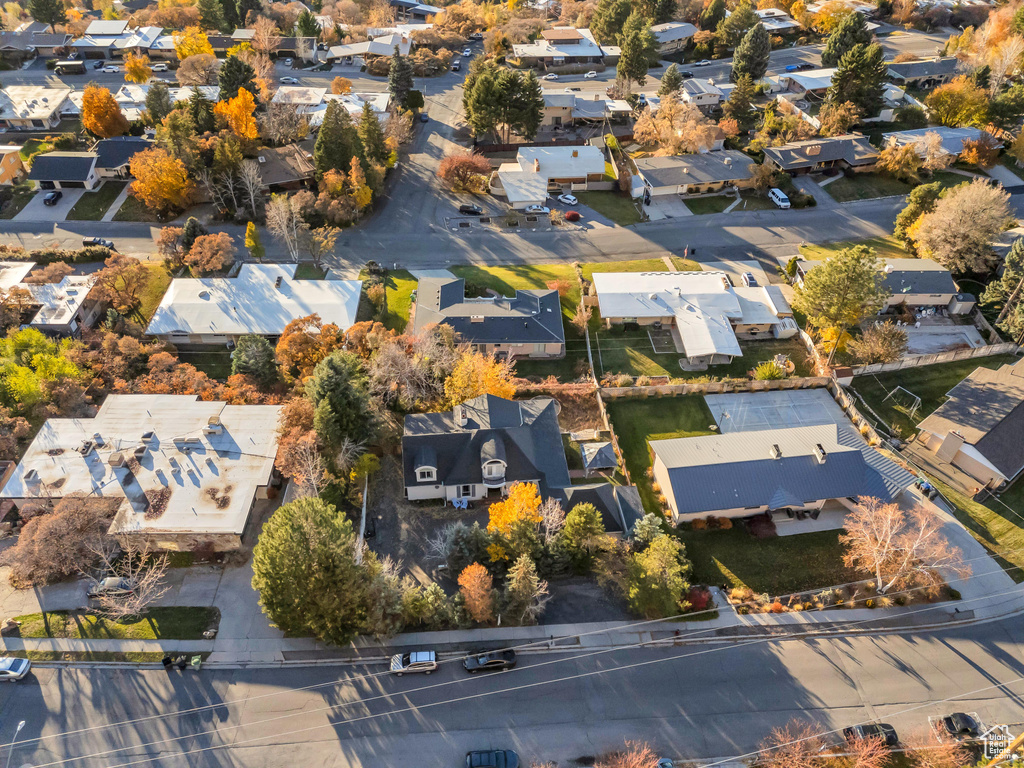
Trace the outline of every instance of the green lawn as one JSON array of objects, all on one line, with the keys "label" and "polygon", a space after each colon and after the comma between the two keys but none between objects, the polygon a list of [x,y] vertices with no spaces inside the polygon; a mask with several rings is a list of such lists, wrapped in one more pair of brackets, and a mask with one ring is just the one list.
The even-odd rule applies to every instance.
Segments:
[{"label": "green lawn", "polygon": [[232,359],[230,350],[223,348],[218,348],[214,350],[198,352],[194,351],[179,351],[178,356],[181,362],[192,365],[198,370],[205,373],[211,378],[219,380],[226,380],[231,374]]},{"label": "green lawn", "polygon": [[645,474],[651,463],[648,445],[649,440],[706,435],[713,433],[707,428],[715,423],[703,397],[698,395],[686,396],[642,399],[621,399],[608,402],[607,407],[608,413],[619,441],[631,479],[637,485],[647,512],[658,512],[661,508],[651,487],[651,481]]},{"label": "green lawn", "polygon": [[825,192],[838,202],[847,202],[851,201],[909,194],[914,185],[898,180],[886,175],[875,173],[858,173],[851,177],[844,177],[830,183],[824,188]]},{"label": "green lawn", "polygon": [[53,144],[42,139],[38,139],[32,138],[25,141],[19,153],[21,160],[27,163],[34,154],[49,152],[53,150]]},{"label": "green lawn", "polygon": [[172,279],[170,274],[162,263],[147,262],[146,266],[150,271],[150,277],[142,293],[138,314],[141,320],[146,324],[150,320],[158,307]]},{"label": "green lawn", "polygon": [[[914,258],[914,255],[906,251],[900,242],[891,236],[885,236],[860,240],[840,241],[830,243],[812,244],[802,244],[799,248],[801,255],[807,260],[822,260],[846,248],[859,245],[863,245],[874,249],[879,258]],[[825,189],[831,189],[831,185]]]},{"label": "green lawn", "polygon": [[[387,315],[383,321],[386,327],[400,333],[405,331],[410,319],[410,311],[412,303],[412,294],[417,285],[417,280],[407,270],[389,270],[386,285],[387,306],[388,310]],[[367,283],[365,283],[357,319],[361,321],[373,319],[376,309],[366,296]],[[368,280],[370,276],[364,271],[360,273],[359,279]]]},{"label": "green lawn", "polygon": [[117,181],[105,181],[98,190],[84,193],[67,215],[67,220],[87,220],[96,221],[101,220],[128,182]]},{"label": "green lawn", "polygon": [[295,279],[300,280],[321,280],[326,278],[326,271],[316,266],[311,262],[302,262],[297,265]]},{"label": "green lawn", "polygon": [[21,637],[32,638],[107,639],[171,639],[186,640],[201,639],[204,631],[216,627],[219,622],[219,612],[216,608],[202,607],[162,607],[152,609],[141,619],[124,622],[114,622],[92,615],[68,611],[56,611],[19,616],[14,619],[21,623],[20,631]]},{"label": "green lawn", "polygon": [[565,382],[574,380],[580,376],[580,372],[589,373],[589,364],[586,352],[584,340],[577,338],[569,338],[567,342],[567,350],[564,358],[554,359],[519,359],[515,361],[515,375],[519,377],[528,377],[537,376],[543,378],[554,376],[561,381]]},{"label": "green lawn", "polygon": [[5,204],[0,211],[0,219],[8,220],[20,213],[32,198],[36,192],[30,185],[20,184],[13,187],[12,192],[12,198]]},{"label": "green lawn", "polygon": [[702,271],[702,267],[698,262],[688,259],[682,257],[672,256],[671,260],[674,267],[675,271]]},{"label": "green lawn", "polygon": [[621,226],[629,226],[640,222],[641,218],[631,198],[617,191],[586,191],[573,193],[582,204],[591,208]]},{"label": "green lawn", "polygon": [[686,207],[695,215],[723,213],[728,206],[734,202],[735,198],[733,196],[718,195],[714,196],[686,199],[683,201]]},{"label": "green lawn", "polygon": [[661,272],[668,271],[667,266],[662,259],[640,259],[636,260],[590,263],[581,264],[581,270],[585,279],[592,280],[592,275],[596,272],[600,273],[615,272]]},{"label": "green lawn", "polygon": [[113,217],[113,221],[130,221],[157,222],[159,221],[155,213],[149,209],[136,198],[130,194]]},{"label": "green lawn", "polygon": [[[884,421],[884,426],[905,439],[915,432],[917,423],[932,412],[944,401],[946,393],[978,367],[994,369],[1006,363],[1016,362],[1019,358],[1009,355],[1001,355],[918,367],[906,370],[854,377],[852,387]],[[922,400],[913,420],[893,399],[885,400],[886,396],[897,386],[903,386]]]},{"label": "green lawn", "polygon": [[767,593],[774,596],[851,582],[858,578],[857,572],[844,566],[842,560],[843,548],[839,541],[840,530],[825,531],[792,536],[757,539],[750,535],[739,522],[732,529],[709,531],[679,531],[677,535],[684,544],[693,566],[692,583],[734,587],[748,587],[758,593]]},{"label": "green lawn", "polygon": [[995,559],[1016,583],[1024,582],[1024,482],[1019,481],[998,498],[990,498],[983,503],[976,502],[937,480],[929,478],[953,506],[953,513],[975,538],[992,553]]}]

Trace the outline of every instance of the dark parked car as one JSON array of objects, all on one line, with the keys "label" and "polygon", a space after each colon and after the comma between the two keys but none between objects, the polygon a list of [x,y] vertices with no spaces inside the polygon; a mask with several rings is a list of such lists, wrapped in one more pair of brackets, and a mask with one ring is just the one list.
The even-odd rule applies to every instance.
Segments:
[{"label": "dark parked car", "polygon": [[801,71],[807,71],[815,69],[819,67],[811,63],[805,62],[798,65],[798,69]]},{"label": "dark parked car", "polygon": [[469,656],[464,660],[464,667],[468,672],[473,673],[484,671],[505,671],[514,668],[517,662],[516,652],[512,650],[503,650],[483,653]]},{"label": "dark parked car", "polygon": [[891,725],[883,723],[873,723],[871,724],[859,725],[848,727],[843,730],[843,735],[847,741],[852,741],[863,740],[871,738],[877,738],[882,739],[885,745],[889,747],[896,747],[899,741],[897,733]]},{"label": "dark parked car", "polygon": [[421,113],[419,116],[419,120],[421,123],[425,123],[429,122],[429,116],[425,113]]},{"label": "dark parked car", "polygon": [[691,71],[687,70],[680,70],[679,73],[684,79],[691,78],[693,77],[693,73]]},{"label": "dark parked car", "polygon": [[89,238],[84,238],[82,242],[83,247],[100,246],[105,247],[111,250],[116,250],[113,241],[97,237],[93,237]]},{"label": "dark parked car", "polygon": [[98,70],[103,68],[106,64],[105,60],[100,60],[96,61],[93,65],[93,69]]},{"label": "dark parked car", "polygon": [[43,198],[44,205],[53,206],[64,196],[61,190],[53,190],[45,195],[44,200]]},{"label": "dark parked car", "polygon": [[483,209],[479,205],[471,204],[463,204],[459,206],[459,211],[461,214],[478,216],[483,215]]},{"label": "dark parked car", "polygon": [[964,740],[977,738],[980,734],[980,725],[974,717],[965,713],[954,713],[941,718],[939,722],[940,729],[943,734],[957,740]]},{"label": "dark parked car", "polygon": [[466,760],[466,768],[518,768],[519,764],[519,758],[516,752],[509,750],[493,750],[489,751],[479,751],[467,753]]}]

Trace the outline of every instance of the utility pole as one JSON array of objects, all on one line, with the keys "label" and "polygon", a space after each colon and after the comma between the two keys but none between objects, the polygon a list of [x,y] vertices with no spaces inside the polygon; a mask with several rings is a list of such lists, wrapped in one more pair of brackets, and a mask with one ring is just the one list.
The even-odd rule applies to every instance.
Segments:
[{"label": "utility pole", "polygon": [[1011,759],[1017,750],[1024,746],[1024,732],[1022,732],[1001,752],[994,758],[986,764],[989,768],[996,766]]}]

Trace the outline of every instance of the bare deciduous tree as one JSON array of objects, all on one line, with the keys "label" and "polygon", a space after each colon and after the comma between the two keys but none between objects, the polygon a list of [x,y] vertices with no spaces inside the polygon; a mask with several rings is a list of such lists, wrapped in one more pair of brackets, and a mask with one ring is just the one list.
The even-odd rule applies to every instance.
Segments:
[{"label": "bare deciduous tree", "polygon": [[242,162],[239,173],[239,181],[245,206],[249,209],[252,220],[258,220],[263,206],[264,197],[262,192],[263,184],[258,162],[248,158]]},{"label": "bare deciduous tree", "polygon": [[220,65],[216,57],[211,54],[198,54],[188,57],[183,61],[175,74],[180,84],[184,86],[202,86],[216,83]]},{"label": "bare deciduous tree", "polygon": [[581,336],[586,334],[590,320],[592,316],[592,308],[588,306],[581,300],[571,320],[572,325],[577,329]]},{"label": "bare deciduous tree", "polygon": [[309,133],[308,119],[303,115],[297,113],[293,105],[272,103],[267,106],[267,111],[259,117],[259,134],[265,141],[278,145],[287,144],[304,139]]},{"label": "bare deciduous tree", "polygon": [[674,93],[662,98],[660,108],[654,113],[650,107],[645,108],[635,125],[634,139],[645,146],[654,148],[654,156],[670,156],[707,151],[713,147],[718,135],[718,127],[702,114],[696,106],[688,102],[683,102]]},{"label": "bare deciduous tree", "polygon": [[988,62],[991,69],[989,84],[989,94],[993,97],[998,94],[1007,79],[1014,76],[1020,69],[1021,58],[1024,53],[1024,38],[1019,35],[1010,35],[989,52]]},{"label": "bare deciduous tree", "polygon": [[926,170],[932,171],[944,169],[955,160],[955,156],[943,149],[941,136],[935,131],[929,131],[917,145],[917,150],[922,159],[921,167]]},{"label": "bare deciduous tree", "polygon": [[991,243],[1003,231],[1010,220],[1009,195],[1001,186],[990,184],[987,179],[976,179],[970,183],[952,189],[936,202],[935,209],[921,217],[916,227],[915,243],[920,254],[935,259],[954,272],[985,271],[993,258]]},{"label": "bare deciduous tree", "polygon": [[839,538],[847,548],[843,558],[847,566],[862,569],[872,574],[879,593],[916,585],[931,585],[941,582],[940,569],[962,576],[970,574],[970,568],[964,563],[961,551],[952,545],[941,532],[942,523],[935,514],[920,507],[915,507],[908,513],[896,503],[884,503],[873,497],[859,497],[857,505],[846,516],[846,533]]},{"label": "bare deciduous tree", "polygon": [[633,741],[626,741],[624,749],[603,757],[595,763],[595,768],[656,768],[658,761],[658,756],[648,743]]},{"label": "bare deciduous tree", "polygon": [[820,751],[825,745],[816,728],[809,722],[794,720],[782,727],[774,729],[766,740],[760,745],[761,753],[757,759],[756,765],[760,768],[821,768]]},{"label": "bare deciduous tree", "polygon": [[876,323],[865,330],[860,338],[851,340],[848,345],[851,354],[862,364],[885,363],[893,362],[901,358],[907,349],[909,337],[908,332],[891,321],[883,323]]},{"label": "bare deciduous tree", "polygon": [[932,739],[922,738],[911,744],[908,750],[911,763],[915,768],[965,768],[974,764],[974,760],[970,752],[961,743],[948,741],[936,744]]},{"label": "bare deciduous tree", "polygon": [[311,230],[307,229],[300,233],[302,247],[308,254],[317,268],[322,268],[322,261],[325,255],[333,254],[337,240],[341,233],[341,228],[328,225]]},{"label": "bare deciduous tree", "polygon": [[291,477],[298,484],[298,496],[319,496],[323,488],[329,481],[329,477],[326,466],[321,453],[319,441],[315,432],[311,431],[295,440],[291,446],[290,460]]},{"label": "bare deciduous tree", "polygon": [[538,513],[541,518],[541,526],[544,537],[545,544],[550,544],[565,525],[566,514],[560,503],[557,499],[549,497],[539,506]]},{"label": "bare deciduous tree", "polygon": [[309,229],[302,217],[300,207],[295,197],[280,194],[272,196],[266,210],[267,227],[272,234],[283,241],[292,260],[297,262],[303,242],[304,233]]},{"label": "bare deciduous tree", "polygon": [[144,615],[152,604],[168,591],[169,587],[163,583],[168,563],[167,553],[157,555],[152,550],[148,542],[141,543],[129,536],[119,536],[115,539],[107,538],[93,542],[91,550],[100,563],[100,575],[98,581],[108,577],[120,577],[129,589],[122,591],[101,594],[95,599],[94,612],[109,619],[116,620]]},{"label": "bare deciduous tree", "polygon": [[74,268],[65,262],[54,262],[39,270],[35,271],[26,277],[23,282],[29,284],[47,284],[58,283],[65,277],[69,276],[74,272]]},{"label": "bare deciduous tree", "polygon": [[252,42],[252,46],[257,52],[268,56],[272,51],[276,50],[280,43],[280,38],[274,21],[265,15],[260,15],[252,27],[253,33]]}]

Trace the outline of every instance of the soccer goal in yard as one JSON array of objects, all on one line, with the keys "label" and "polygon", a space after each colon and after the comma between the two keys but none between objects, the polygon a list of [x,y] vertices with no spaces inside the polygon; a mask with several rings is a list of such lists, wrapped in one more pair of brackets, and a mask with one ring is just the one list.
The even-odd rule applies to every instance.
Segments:
[{"label": "soccer goal in yard", "polygon": [[892,407],[904,413],[912,420],[913,420],[921,404],[921,399],[910,391],[902,386],[897,386],[889,392],[883,400],[883,404],[892,400]]}]

